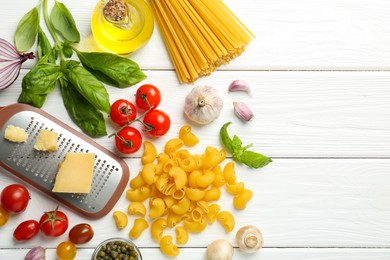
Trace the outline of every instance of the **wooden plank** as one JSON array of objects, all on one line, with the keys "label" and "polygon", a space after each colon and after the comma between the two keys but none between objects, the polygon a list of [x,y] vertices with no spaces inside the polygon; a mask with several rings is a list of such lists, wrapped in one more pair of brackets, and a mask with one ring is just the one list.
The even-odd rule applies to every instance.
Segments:
[{"label": "wooden plank", "polygon": [[[220,146],[218,135],[220,127],[226,122],[231,121],[232,125],[228,128],[231,135],[238,134],[244,143],[253,143],[253,150],[275,157],[355,157],[376,158],[389,156],[390,131],[390,72],[381,71],[375,72],[260,72],[251,71],[241,72],[236,71],[232,72],[220,71],[209,77],[201,79],[196,85],[210,85],[216,88],[224,101],[222,112],[217,120],[207,126],[193,126],[193,131],[202,138],[194,150],[199,153],[203,151],[207,145]],[[160,151],[168,138],[177,137],[179,128],[183,125],[190,123],[182,113],[185,97],[191,90],[193,86],[181,86],[177,83],[173,72],[159,71],[145,71],[149,78],[134,87],[126,89],[118,89],[107,86],[111,102],[123,97],[133,101],[136,89],[140,84],[147,83],[157,84],[162,93],[161,109],[168,112],[172,120],[171,131],[162,138],[152,139]],[[76,127],[66,113],[58,89],[49,95],[43,109],[71,126]],[[0,96],[0,105],[4,106],[16,102],[21,89],[21,80],[27,70],[22,70],[20,77],[12,86],[2,92]],[[242,101],[248,104],[255,114],[254,121],[244,123],[234,116],[232,101]],[[245,93],[227,93],[228,85],[235,79],[246,80],[251,87],[254,95],[250,96]],[[96,139],[107,148],[114,150],[114,141],[107,137]],[[107,119],[108,133],[115,132],[115,126]],[[132,156],[141,156],[140,151]]]},{"label": "wooden plank", "polygon": [[[228,210],[234,215],[236,224],[233,232],[227,233],[218,222],[210,224],[202,233],[190,234],[190,239],[186,247],[204,247],[212,241],[223,237],[235,245],[235,233],[240,227],[250,224],[258,226],[262,231],[264,238],[264,246],[269,248],[290,247],[388,247],[388,239],[390,235],[390,191],[387,186],[390,181],[390,161],[385,159],[276,159],[272,164],[258,171],[251,170],[244,166],[236,165],[237,181],[243,181],[246,187],[254,192],[254,196],[245,210],[234,210],[232,203],[232,196],[226,193],[225,188],[221,189],[222,195],[218,203],[222,210]],[[26,219],[39,219],[43,211],[47,211],[56,208],[57,203],[31,188],[31,200],[26,212],[12,216],[7,224],[2,227],[2,238],[0,242],[0,249],[14,244],[12,234],[17,224]],[[94,247],[101,241],[110,237],[127,237],[135,217],[129,215],[129,226],[122,230],[117,230],[111,213],[98,220],[87,220],[62,207],[69,215],[70,226],[84,222],[90,223],[95,231],[95,238],[85,246]],[[47,247],[54,247],[66,237],[49,239],[40,234],[35,238],[22,244],[24,248],[44,243]],[[142,247],[155,247],[159,245],[152,240],[149,230],[144,232],[135,242]],[[8,184],[20,181],[0,169],[0,190]],[[125,159],[131,169],[132,179],[141,170],[140,159]],[[114,208],[126,212],[129,202],[123,195]],[[166,229],[163,234],[174,234],[174,230]]]},{"label": "wooden plank", "polygon": [[[388,26],[390,22],[389,14],[390,8],[386,0],[362,0],[358,1],[350,0],[324,0],[320,1],[300,0],[293,1],[283,0],[266,0],[259,3],[255,0],[240,1],[224,0],[230,8],[254,33],[257,37],[248,47],[247,51],[240,57],[220,69],[227,70],[251,70],[255,69],[268,70],[321,70],[390,69],[390,30]],[[162,41],[158,30],[156,29],[150,41],[145,48],[133,54],[131,58],[140,63],[143,68],[150,69],[171,69],[172,65]],[[84,1],[80,2],[68,1],[66,5],[72,13],[81,33],[82,39],[81,45],[83,49],[94,50],[94,42],[91,37],[90,20],[96,1]],[[31,1],[22,6],[14,5],[2,5],[0,13],[7,25],[2,28],[2,38],[12,40],[18,22],[22,16],[34,6],[37,2]]]},{"label": "wooden plank", "polygon": [[[309,248],[299,249],[289,248],[283,249],[265,248],[254,254],[244,254],[235,249],[233,259],[238,260],[242,259],[259,260],[283,260],[287,259],[292,260],[310,260],[314,259],[319,260],[325,260],[329,259],[336,260],[365,260],[369,259],[378,260],[387,260],[390,256],[390,249],[338,249],[323,249]],[[173,259],[204,259],[205,253],[205,248],[183,248],[180,255]],[[143,259],[153,260],[170,259],[162,254],[159,249],[153,248],[141,248]],[[13,250],[9,249],[0,249],[0,255],[6,259],[21,259],[28,251],[28,249]],[[93,249],[78,249],[76,258],[79,260],[89,260],[93,252]],[[56,259],[55,250],[50,248],[46,250],[46,255],[47,259]]]}]

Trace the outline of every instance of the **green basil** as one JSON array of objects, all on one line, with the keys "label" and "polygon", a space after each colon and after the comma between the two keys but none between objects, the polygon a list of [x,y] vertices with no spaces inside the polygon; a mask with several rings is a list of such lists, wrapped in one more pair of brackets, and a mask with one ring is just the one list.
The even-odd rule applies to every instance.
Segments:
[{"label": "green basil", "polygon": [[30,93],[26,91],[22,90],[22,91],[18,99],[18,102],[21,103],[32,105],[32,106],[40,108],[42,107],[46,99],[47,95],[45,94],[39,95]]},{"label": "green basil", "polygon": [[44,63],[45,59],[41,59],[41,61],[36,64],[24,77],[22,81],[22,89],[30,93],[39,95],[46,94],[50,93],[55,87],[59,78],[62,76],[61,68],[57,65],[49,63]]},{"label": "green basil", "polygon": [[25,52],[29,50],[33,46],[35,42],[39,24],[39,15],[38,10],[36,7],[32,9],[29,12],[24,15],[18,24],[14,37],[15,46],[16,48],[19,52]]},{"label": "green basil", "polygon": [[90,136],[94,137],[98,137],[103,136],[107,134],[106,130],[105,121],[102,113],[97,110],[77,91],[73,85],[61,78],[60,83],[60,88],[65,108],[75,124],[79,126],[84,132]]},{"label": "green basil", "polygon": [[55,58],[51,44],[48,39],[46,35],[43,31],[39,25],[38,31],[37,44],[37,53],[38,61],[46,55],[48,55],[48,62],[51,63],[55,63]]},{"label": "green basil", "polygon": [[55,1],[55,5],[52,9],[50,16],[50,20],[53,26],[56,31],[61,37],[67,41],[74,43],[76,43],[80,41],[80,34],[77,29],[75,22],[72,15],[65,5],[57,1]]},{"label": "green basil", "polygon": [[146,78],[146,76],[141,70],[137,63],[127,58],[121,57],[120,56],[108,53],[92,52],[81,52],[76,50],[79,59],[84,67],[89,71],[97,78],[103,82],[109,85],[121,88],[131,86],[136,84],[140,82]]},{"label": "green basil", "polygon": [[232,140],[227,132],[227,128],[232,122],[228,122],[223,125],[220,130],[220,138],[222,144],[228,152],[232,153],[232,157],[234,161],[244,164],[252,168],[259,168],[264,166],[272,162],[272,159],[268,157],[258,153],[251,151],[246,150],[251,147],[252,143],[246,146],[242,146],[242,142],[240,138],[235,134]]},{"label": "green basil", "polygon": [[69,71],[67,77],[70,82],[85,99],[89,101],[95,108],[104,112],[108,114],[110,113],[110,107],[109,96],[103,84],[98,80],[89,72],[85,68],[78,66],[79,67],[74,67],[68,70]]},{"label": "green basil", "polygon": [[73,54],[73,50],[71,46],[70,47],[69,43],[65,42],[62,47],[62,51],[65,57],[67,58],[71,58]]}]

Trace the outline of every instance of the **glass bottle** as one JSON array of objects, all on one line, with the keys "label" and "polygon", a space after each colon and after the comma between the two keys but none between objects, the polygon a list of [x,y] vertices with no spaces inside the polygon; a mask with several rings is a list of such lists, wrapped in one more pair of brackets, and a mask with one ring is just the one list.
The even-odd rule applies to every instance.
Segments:
[{"label": "glass bottle", "polygon": [[110,52],[123,55],[131,53],[145,45],[152,35],[154,27],[154,19],[152,11],[148,3],[143,0],[101,0],[98,3],[93,12],[91,20],[91,27],[94,38],[103,48]]}]

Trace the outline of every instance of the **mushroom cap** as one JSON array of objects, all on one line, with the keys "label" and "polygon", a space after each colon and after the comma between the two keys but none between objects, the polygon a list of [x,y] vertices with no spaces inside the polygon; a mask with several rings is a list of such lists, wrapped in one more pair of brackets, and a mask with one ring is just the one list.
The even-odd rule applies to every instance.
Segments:
[{"label": "mushroom cap", "polygon": [[238,246],[241,251],[248,253],[253,253],[259,250],[262,246],[264,241],[263,240],[262,234],[260,230],[256,227],[252,225],[242,226],[237,232],[236,235],[236,241]]},{"label": "mushroom cap", "polygon": [[219,239],[214,241],[207,246],[206,253],[206,259],[209,260],[231,260],[233,256],[234,250],[232,245],[227,241],[223,239]]}]

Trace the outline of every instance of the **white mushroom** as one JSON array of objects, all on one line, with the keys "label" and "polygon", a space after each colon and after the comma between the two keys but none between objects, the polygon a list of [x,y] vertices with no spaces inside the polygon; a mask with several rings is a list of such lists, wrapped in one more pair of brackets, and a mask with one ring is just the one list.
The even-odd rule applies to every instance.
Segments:
[{"label": "white mushroom", "polygon": [[253,253],[257,251],[262,247],[263,243],[263,238],[261,233],[259,229],[256,227],[252,225],[242,226],[237,232],[236,235],[236,241],[238,246],[241,251],[248,253]]},{"label": "white mushroom", "polygon": [[233,256],[234,251],[233,250],[233,246],[227,241],[223,239],[218,239],[209,244],[206,251],[206,259],[209,260],[231,260]]}]

